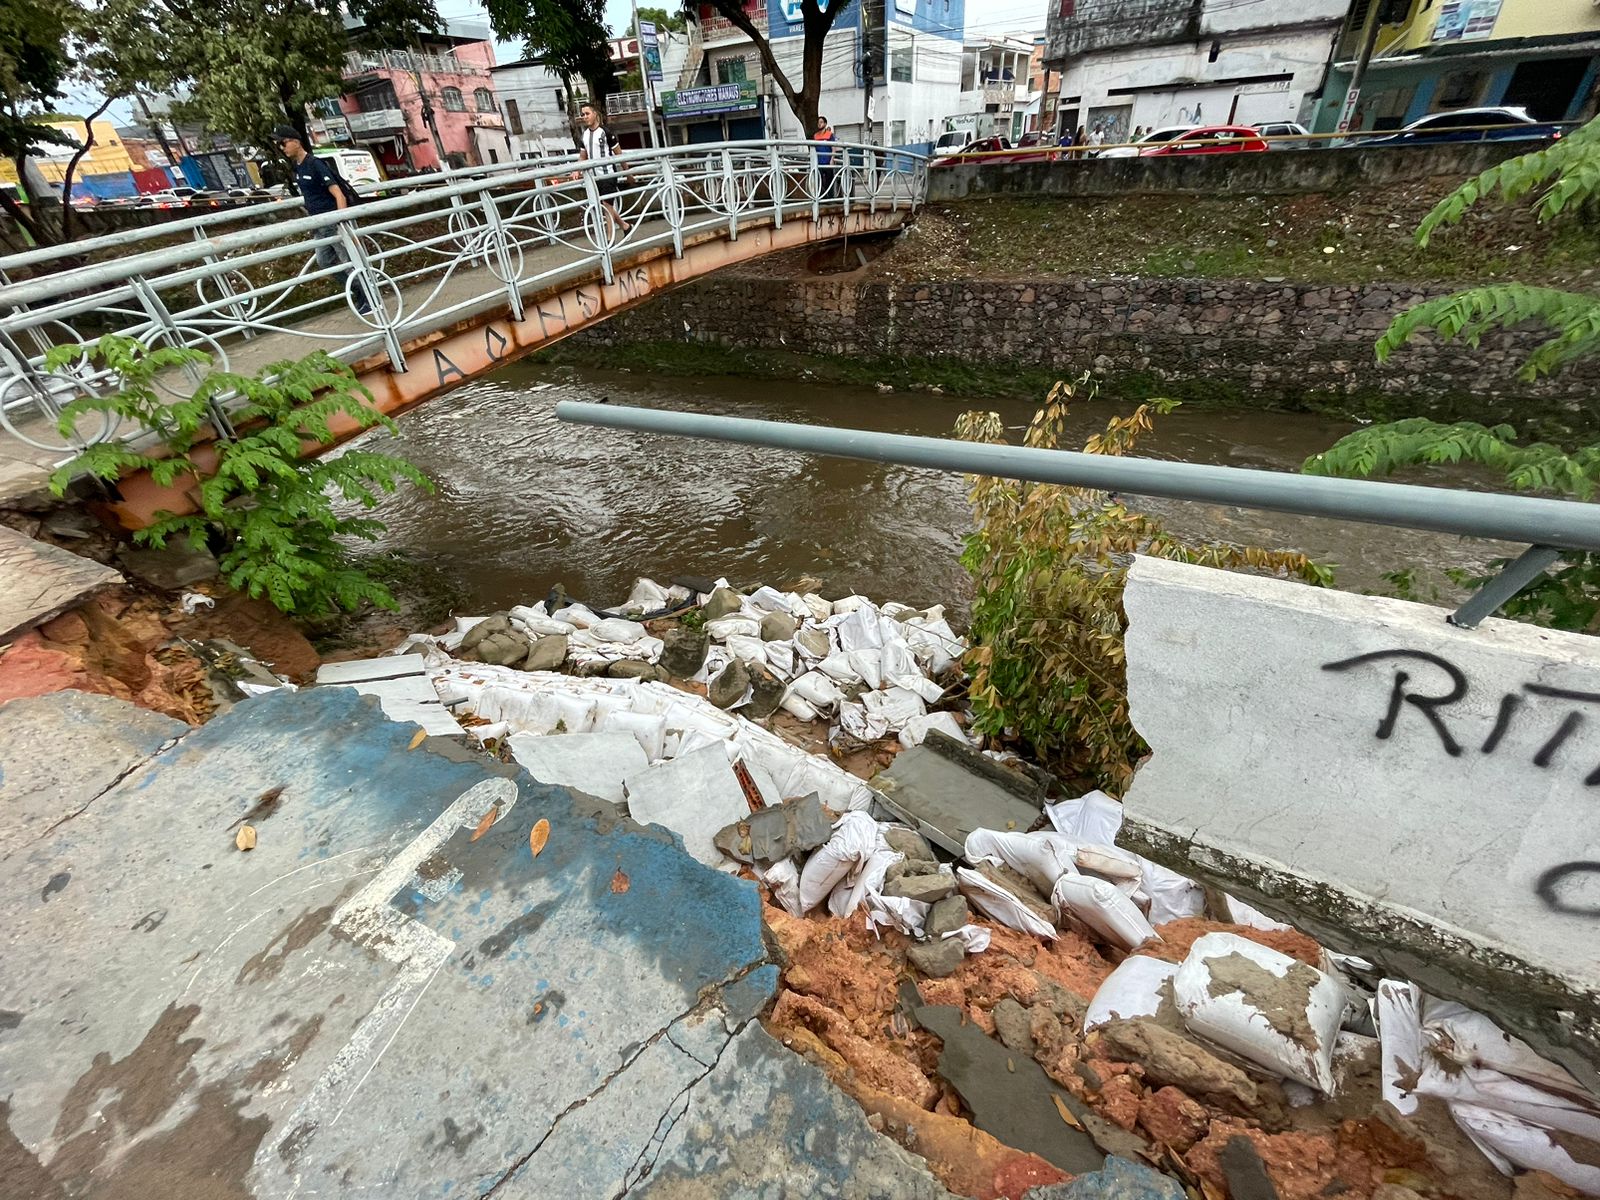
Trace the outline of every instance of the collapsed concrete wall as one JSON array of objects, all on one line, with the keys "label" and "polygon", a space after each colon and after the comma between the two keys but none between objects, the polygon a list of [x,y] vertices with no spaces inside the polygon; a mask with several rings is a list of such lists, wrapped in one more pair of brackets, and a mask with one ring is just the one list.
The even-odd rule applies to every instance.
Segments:
[{"label": "collapsed concrete wall", "polygon": [[1481,1008],[1594,1086],[1600,1054],[1600,733],[1600,641],[1496,619],[1470,632],[1448,624],[1439,608],[1142,558],[1131,571],[1126,593],[1128,686],[1132,721],[1153,750],[1125,799],[1131,848],[1256,902],[1334,946],[1350,950],[1424,986]]}]

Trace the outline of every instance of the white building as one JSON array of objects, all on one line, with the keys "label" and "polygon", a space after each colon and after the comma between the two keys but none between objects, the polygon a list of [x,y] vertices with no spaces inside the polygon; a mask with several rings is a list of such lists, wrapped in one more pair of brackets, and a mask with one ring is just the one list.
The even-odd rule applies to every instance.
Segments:
[{"label": "white building", "polygon": [[559,77],[542,64],[532,59],[493,67],[495,89],[500,101],[513,157],[520,159],[534,159],[570,152],[574,149],[569,119],[566,91]]},{"label": "white building", "polygon": [[1079,0],[1050,9],[1044,66],[1062,73],[1057,130],[1101,130],[1108,141],[1125,139],[1137,127],[1194,124],[1257,124],[1300,119],[1312,103],[1307,97],[1320,91],[1350,0]]},{"label": "white building", "polygon": [[[825,41],[819,107],[841,140],[926,148],[959,105],[965,0],[849,0]],[[682,88],[689,103],[668,121],[676,141],[713,141],[741,137],[808,137],[774,81],[765,76],[754,43],[731,23],[702,7],[698,47],[690,46]],[[803,42],[798,0],[749,0],[747,10],[755,27],[769,37],[778,66],[797,87],[802,77]],[[872,88],[865,87],[864,59],[870,61]],[[745,85],[737,98],[732,89]]]},{"label": "white building", "polygon": [[1037,100],[1030,92],[1030,62],[1034,49],[1032,37],[1020,35],[987,37],[966,42],[962,51],[960,89],[957,112],[964,118],[971,114],[974,119],[970,125],[964,120],[958,123],[979,138],[999,134],[1015,140],[1022,130],[1030,102]]}]

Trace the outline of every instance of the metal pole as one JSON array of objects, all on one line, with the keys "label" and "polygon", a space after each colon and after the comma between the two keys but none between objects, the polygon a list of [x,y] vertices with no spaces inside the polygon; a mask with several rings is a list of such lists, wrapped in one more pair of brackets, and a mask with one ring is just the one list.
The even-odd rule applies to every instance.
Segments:
[{"label": "metal pole", "polygon": [[1508,601],[1537,579],[1561,557],[1561,551],[1548,545],[1532,545],[1515,560],[1507,564],[1500,574],[1491,579],[1453,614],[1448,619],[1450,623],[1465,629],[1476,629],[1484,619],[1492,615]]},{"label": "metal pole", "polygon": [[1370,0],[1370,10],[1361,48],[1341,111],[1337,132],[1343,133],[1348,132],[1360,94],[1360,89],[1382,25],[1382,14],[1388,0]]},{"label": "metal pole", "polygon": [[1600,550],[1600,505],[1361,480],[1348,480],[1269,471],[986,444],[630,407],[564,401],[555,407],[558,419],[589,425],[706,439],[959,472],[1331,518],[1571,549]]},{"label": "metal pole", "polygon": [[644,99],[645,111],[651,146],[654,150],[661,148],[662,143],[658,136],[654,116],[653,96],[640,28],[637,0],[633,1],[632,10],[634,34],[638,51],[637,56]]}]

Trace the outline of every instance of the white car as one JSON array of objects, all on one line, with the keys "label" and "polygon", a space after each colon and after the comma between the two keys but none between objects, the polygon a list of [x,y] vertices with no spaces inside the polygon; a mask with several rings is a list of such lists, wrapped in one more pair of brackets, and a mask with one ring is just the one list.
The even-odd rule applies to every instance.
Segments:
[{"label": "white car", "polygon": [[933,151],[933,156],[947,155],[957,153],[973,140],[973,136],[970,131],[952,130],[940,134],[934,144]]},{"label": "white car", "polygon": [[[1261,136],[1268,139],[1285,138],[1306,138],[1311,132],[1298,122],[1271,122],[1261,124],[1254,127]],[[1269,150],[1286,150],[1314,148],[1322,143],[1303,140],[1273,142],[1269,140]]]},{"label": "white car", "polygon": [[1138,157],[1143,149],[1161,143],[1168,142],[1195,127],[1191,125],[1180,125],[1154,129],[1134,144],[1115,147],[1101,151],[1094,157],[1111,158]]}]

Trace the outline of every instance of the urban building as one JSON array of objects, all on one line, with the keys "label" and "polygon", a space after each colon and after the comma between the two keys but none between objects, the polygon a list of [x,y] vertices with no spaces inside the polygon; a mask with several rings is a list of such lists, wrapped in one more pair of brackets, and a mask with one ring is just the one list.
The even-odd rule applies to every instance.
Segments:
[{"label": "urban building", "polygon": [[1030,62],[1034,53],[1033,39],[1025,35],[980,38],[965,43],[962,53],[961,80],[957,111],[963,119],[956,124],[980,138],[998,134],[1016,140],[1026,128],[1027,111],[1032,100]]},{"label": "urban building", "polygon": [[1060,73],[1057,131],[1081,127],[1102,133],[1108,141],[1125,140],[1135,128],[1193,124],[1255,124],[1303,119],[1321,95],[1331,54],[1343,28],[1351,0],[1079,0],[1062,0],[1050,10],[1042,66]]},{"label": "urban building", "polygon": [[416,49],[351,50],[346,57],[344,94],[313,109],[311,135],[326,144],[360,147],[372,152],[387,175],[392,176],[511,160],[512,150],[495,88],[493,43],[488,28],[450,20],[443,35],[428,38]]},{"label": "urban building", "polygon": [[1375,48],[1348,127],[1376,131],[1395,128],[1433,113],[1456,108],[1503,105],[1524,107],[1540,121],[1581,120],[1595,113],[1597,64],[1600,60],[1600,6],[1592,0],[1356,0],[1350,7],[1324,94],[1314,113],[1317,132],[1337,129],[1364,36],[1378,23]]},{"label": "urban building", "polygon": [[559,76],[535,59],[494,66],[491,72],[503,114],[512,158],[526,160],[573,152],[574,146],[567,88]]},{"label": "urban building", "polygon": [[[947,118],[959,111],[965,0],[848,0],[824,45],[819,112],[830,120],[839,139],[928,149]],[[753,42],[730,22],[703,4],[697,30],[693,31],[676,91],[663,95],[663,110],[674,142],[685,143],[764,137],[808,138],[814,131],[801,129],[780,90],[765,73]],[[770,39],[775,60],[788,78],[797,82],[802,77],[803,41],[799,0],[747,0],[746,10],[756,28]]]}]

